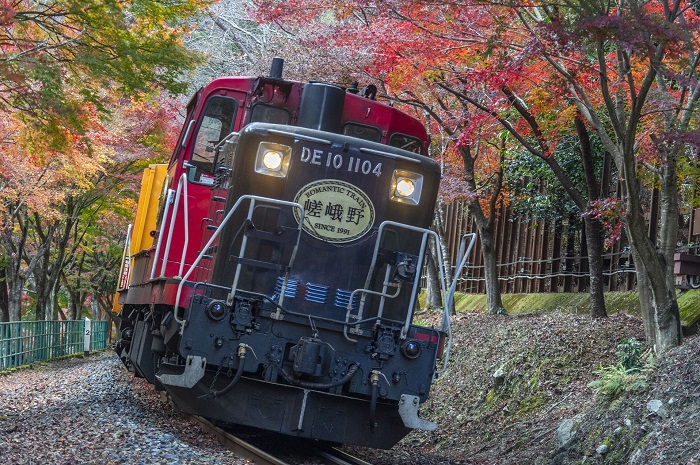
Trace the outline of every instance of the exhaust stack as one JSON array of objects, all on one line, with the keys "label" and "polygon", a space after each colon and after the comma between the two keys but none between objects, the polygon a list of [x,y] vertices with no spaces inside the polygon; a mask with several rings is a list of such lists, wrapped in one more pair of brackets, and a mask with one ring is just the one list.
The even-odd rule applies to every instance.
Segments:
[{"label": "exhaust stack", "polygon": [[276,79],[282,79],[284,61],[282,58],[276,57],[273,58],[270,72],[270,77]]}]

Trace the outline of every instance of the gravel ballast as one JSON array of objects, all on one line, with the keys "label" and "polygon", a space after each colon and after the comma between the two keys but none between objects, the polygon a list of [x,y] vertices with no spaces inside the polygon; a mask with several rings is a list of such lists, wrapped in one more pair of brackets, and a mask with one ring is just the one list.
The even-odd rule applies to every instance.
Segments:
[{"label": "gravel ballast", "polygon": [[89,356],[38,364],[0,377],[0,464],[243,464],[250,463],[227,450],[192,421],[176,413],[170,405],[142,379],[136,379],[126,370],[113,352],[103,351]]},{"label": "gravel ballast", "polygon": [[[421,407],[421,417],[438,423],[437,431],[414,431],[389,451],[347,446],[346,451],[377,465],[563,465],[600,464],[657,465],[700,465],[699,427],[700,423],[700,335],[687,336],[683,345],[653,359],[644,372],[644,386],[621,394],[612,401],[595,393],[591,383],[600,379],[600,367],[612,366],[619,361],[619,343],[628,338],[644,339],[641,320],[620,313],[596,321],[587,316],[562,313],[515,316],[492,316],[462,312],[452,321],[455,339],[448,369],[436,382],[426,403]],[[112,352],[108,351],[87,357],[39,364],[0,377],[0,464],[249,464],[225,449],[193,421],[182,416],[143,379],[134,379]],[[318,461],[295,451],[286,462],[297,465],[314,464]],[[285,441],[260,435],[265,441],[257,447],[280,446],[284,452]]]}]

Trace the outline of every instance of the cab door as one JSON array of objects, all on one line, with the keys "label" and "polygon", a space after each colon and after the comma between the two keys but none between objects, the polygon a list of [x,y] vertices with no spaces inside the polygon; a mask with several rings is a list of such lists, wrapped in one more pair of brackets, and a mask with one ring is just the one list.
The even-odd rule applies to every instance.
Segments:
[{"label": "cab door", "polygon": [[[246,93],[224,89],[219,89],[194,102],[192,118],[187,121],[169,170],[172,174],[171,187],[174,193],[180,191],[179,200],[174,194],[170,213],[162,232],[165,242],[170,235],[169,247],[165,251],[166,243],[162,243],[163,251],[158,255],[163,256],[167,253],[164,277],[180,276],[181,262],[184,254],[184,273],[197,257],[206,228],[209,208],[212,202],[212,188],[215,176],[214,164],[215,146],[232,132],[240,128]],[[171,234],[170,218],[173,208],[176,212]]]}]

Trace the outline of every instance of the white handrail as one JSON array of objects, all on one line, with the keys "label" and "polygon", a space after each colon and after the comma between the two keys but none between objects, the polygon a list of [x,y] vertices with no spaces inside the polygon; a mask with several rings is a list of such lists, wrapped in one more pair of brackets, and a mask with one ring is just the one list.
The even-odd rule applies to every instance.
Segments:
[{"label": "white handrail", "polygon": [[[304,208],[298,203],[251,195],[244,195],[239,198],[231,208],[198,255],[187,271],[181,279],[177,289],[175,304],[176,308],[179,304],[183,286],[187,280],[218,236],[225,225],[233,215],[233,214],[244,200],[250,200],[252,204],[256,201],[275,203],[288,206],[299,209],[300,213],[299,224],[303,224],[304,218]],[[182,333],[184,329],[185,319],[180,319],[175,310],[174,317],[175,321],[181,326],[180,331]],[[300,234],[292,254],[292,262],[298,249]]]},{"label": "white handrail", "polygon": [[[375,269],[382,237],[386,226],[391,226],[417,232],[423,234],[419,255],[419,264],[422,266],[426,252],[427,240],[432,237],[435,242],[436,246],[439,246],[439,238],[436,232],[427,229],[387,220],[381,223],[378,229],[372,261],[370,265],[369,270],[364,289],[357,289],[352,292],[346,310],[346,323],[349,323],[351,316],[360,321],[363,316],[366,297],[368,294],[380,296],[382,300],[379,307],[383,306],[383,298],[394,298],[399,295],[390,295],[369,290],[372,274]],[[412,310],[415,305],[415,290],[418,287],[420,279],[420,273],[417,272],[413,284],[413,289],[408,307],[406,320],[402,329],[401,337],[405,338],[411,323],[412,315]],[[446,291],[446,284],[444,278],[442,256],[438,255],[439,268],[442,294],[444,295]],[[355,293],[362,293],[356,316],[352,316],[352,304]],[[358,342],[348,336],[348,328],[347,325],[344,329],[345,338],[353,342]],[[377,316],[381,319],[381,311]]]},{"label": "white handrail", "polygon": [[[163,254],[163,259],[159,277],[164,277],[171,246],[175,224],[181,197],[184,195],[184,199],[182,205],[184,212],[184,241],[178,274],[180,277],[184,269],[187,248],[189,243],[188,214],[187,175],[184,172],[179,179],[170,219],[170,223],[165,248]],[[155,270],[159,256],[162,234],[160,234],[155,256],[153,269],[151,279],[155,277]],[[164,220],[161,226],[161,232],[164,225]],[[167,215],[163,214],[164,219]],[[170,194],[167,199],[170,200]],[[170,189],[169,194],[173,191]]]},{"label": "white handrail", "polygon": [[154,279],[157,266],[157,258],[158,258],[162,242],[163,235],[162,232],[164,228],[170,209],[170,207],[174,193],[173,189],[168,189],[165,201],[165,204],[160,226],[158,229],[159,233],[154,256],[150,278],[152,280]]},{"label": "white handrail", "polygon": [[[462,270],[465,266],[469,255],[476,241],[476,233],[469,233],[462,236],[458,256],[459,262],[455,268],[455,272],[449,292],[445,297],[445,301],[442,325],[443,332],[447,332],[448,338],[444,353],[444,357],[443,368],[435,372],[434,378],[444,373],[447,368],[452,342],[452,333],[450,321],[450,316],[454,307],[454,295],[456,291],[457,282]],[[467,237],[471,237],[469,244],[465,251]]]},{"label": "white handrail", "polygon": [[[119,280],[118,284],[119,288],[124,289],[128,288],[130,282],[130,278],[132,267],[131,259],[132,255],[131,248],[131,242],[132,224],[128,224],[125,242],[122,257],[121,264],[119,272]],[[126,282],[124,286],[122,286],[123,280],[124,267],[127,257],[129,261],[129,265],[127,271]]]}]

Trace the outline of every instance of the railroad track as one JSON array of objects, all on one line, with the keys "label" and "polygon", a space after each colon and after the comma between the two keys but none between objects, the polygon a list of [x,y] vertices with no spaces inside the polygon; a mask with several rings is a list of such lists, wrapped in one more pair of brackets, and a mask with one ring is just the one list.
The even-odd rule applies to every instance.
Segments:
[{"label": "railroad track", "polygon": [[204,430],[213,435],[218,439],[220,443],[243,458],[250,460],[256,465],[292,465],[262,450],[250,443],[239,438],[219,427],[213,424],[201,416],[190,415],[191,418],[197,422]]},{"label": "railroad track", "polygon": [[363,460],[350,455],[336,448],[330,448],[326,450],[320,450],[317,451],[319,458],[325,460],[324,464],[335,465],[372,465],[372,464]]},{"label": "railroad track", "polygon": [[[189,417],[198,423],[204,430],[213,435],[218,439],[220,443],[241,457],[251,461],[256,465],[294,465],[280,458],[275,456],[215,425],[204,418],[199,416],[189,415]],[[317,460],[319,465],[373,465],[361,459],[352,456],[336,448],[329,447],[324,449],[318,448],[309,450],[309,459]]]}]

